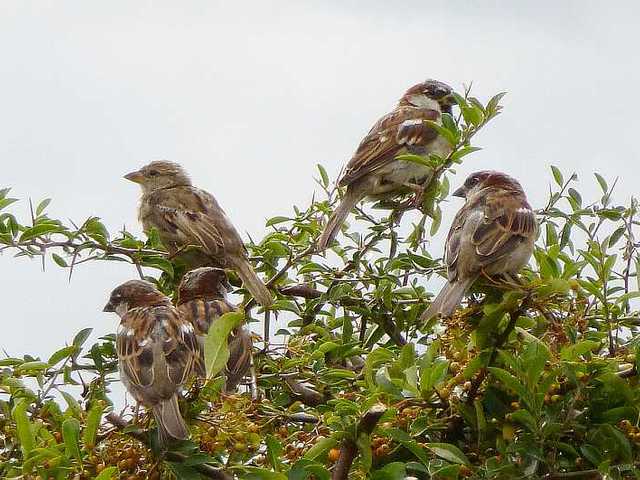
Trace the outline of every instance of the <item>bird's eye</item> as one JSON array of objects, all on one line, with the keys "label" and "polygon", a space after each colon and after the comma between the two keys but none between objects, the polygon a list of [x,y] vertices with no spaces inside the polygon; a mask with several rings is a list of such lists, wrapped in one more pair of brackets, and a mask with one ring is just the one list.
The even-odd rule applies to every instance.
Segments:
[{"label": "bird's eye", "polygon": [[479,180],[477,177],[470,177],[465,183],[466,186],[468,187],[472,187],[478,184]]},{"label": "bird's eye", "polygon": [[153,177],[159,175],[159,172],[157,170],[153,170],[153,169],[148,171],[148,175]]}]

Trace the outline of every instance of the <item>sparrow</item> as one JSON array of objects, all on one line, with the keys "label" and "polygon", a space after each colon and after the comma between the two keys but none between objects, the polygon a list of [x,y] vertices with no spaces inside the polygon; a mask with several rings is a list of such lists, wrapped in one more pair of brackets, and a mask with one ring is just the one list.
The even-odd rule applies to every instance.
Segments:
[{"label": "sparrow", "polygon": [[444,258],[447,269],[448,282],[439,293],[431,305],[422,316],[423,323],[439,314],[446,317],[452,314],[474,281],[483,273],[489,276],[513,276],[527,264],[534,250],[534,245],[538,232],[538,223],[534,213],[519,182],[506,174],[495,171],[480,171],[470,175],[461,187],[452,194],[467,200],[455,216],[446,241]]},{"label": "sparrow", "polygon": [[441,125],[442,113],[450,113],[455,101],[452,88],[441,82],[434,80],[428,80],[410,87],[399,101],[395,109],[378,120],[361,142],[352,158],[347,164],[338,182],[338,187],[346,187],[346,191],[340,203],[330,218],[317,242],[318,252],[324,251],[334,238],[349,213],[360,200],[366,197],[382,198],[409,190],[416,192],[416,201],[421,200],[424,190],[424,185],[428,184],[433,174],[433,168],[396,158],[406,153],[420,155],[437,154],[443,158],[449,155],[452,149],[451,145],[430,126],[424,121],[429,120]]},{"label": "sparrow", "polygon": [[116,338],[116,344],[121,380],[134,399],[151,409],[158,427],[160,445],[165,446],[174,440],[184,440],[189,438],[189,431],[180,413],[178,399],[181,387],[192,374],[204,375],[201,348],[192,324],[181,317],[179,311],[172,305],[171,300],[159,291],[152,283],[141,280],[130,280],[114,289],[103,311],[116,313],[121,319]]},{"label": "sparrow", "polygon": [[[222,315],[236,310],[235,306],[226,299],[226,277],[223,271],[209,267],[202,267],[186,273],[179,284],[178,291],[177,305],[182,317],[192,324],[197,335],[201,348],[202,360],[204,364],[204,341],[211,325]],[[224,390],[228,393],[235,391],[237,386],[247,374],[251,366],[252,342],[250,333],[241,326],[234,329],[230,334],[227,340],[230,354],[225,371],[226,381]]]},{"label": "sparrow", "polygon": [[[193,186],[188,175],[180,165],[167,161],[154,161],[138,170],[127,174],[124,178],[140,185],[142,189],[142,196],[138,213],[139,219],[147,233],[153,229],[157,230],[161,241],[172,255],[184,253],[183,257],[192,268],[205,265],[233,268],[253,297],[264,307],[272,303],[271,293],[257,276],[249,261],[246,250],[239,234],[214,197],[209,193]],[[187,247],[199,247],[194,251],[186,252]]]}]

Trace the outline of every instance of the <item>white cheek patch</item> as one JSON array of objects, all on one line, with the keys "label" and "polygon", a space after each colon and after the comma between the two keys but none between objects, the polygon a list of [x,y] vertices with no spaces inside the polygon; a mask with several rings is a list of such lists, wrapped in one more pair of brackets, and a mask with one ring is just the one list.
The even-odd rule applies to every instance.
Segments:
[{"label": "white cheek patch", "polygon": [[163,322],[161,323],[163,328],[166,329],[169,327],[169,324],[167,320],[166,319],[161,321]]},{"label": "white cheek patch", "polygon": [[150,343],[150,339],[148,337],[143,340],[139,342],[139,346],[142,347],[144,347]]},{"label": "white cheek patch", "polygon": [[132,328],[129,328],[126,332],[126,336],[129,337],[130,337],[134,336],[135,332],[136,331]]},{"label": "white cheek patch", "polygon": [[127,313],[128,309],[128,305],[126,302],[122,302],[115,307],[115,311],[118,316],[122,317]]},{"label": "white cheek patch", "polygon": [[530,209],[524,208],[519,208],[515,211],[518,213],[530,213],[531,211]]},{"label": "white cheek patch", "polygon": [[190,324],[185,323],[181,325],[181,331],[188,334],[193,332],[193,328],[191,324]]}]

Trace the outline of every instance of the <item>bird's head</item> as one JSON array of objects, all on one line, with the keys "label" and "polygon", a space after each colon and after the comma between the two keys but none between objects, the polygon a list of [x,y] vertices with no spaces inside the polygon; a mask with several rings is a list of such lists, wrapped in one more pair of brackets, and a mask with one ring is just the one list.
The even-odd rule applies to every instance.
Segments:
[{"label": "bird's head", "polygon": [[468,199],[478,192],[486,188],[492,187],[498,189],[511,191],[524,194],[523,190],[519,182],[512,177],[504,173],[490,170],[476,172],[469,175],[462,186],[451,195],[463,198]]},{"label": "bird's head", "polygon": [[187,272],[182,279],[178,288],[178,303],[182,304],[188,301],[195,299],[211,300],[216,299],[224,299],[229,288],[229,284],[224,270],[211,267],[203,267]]},{"label": "bird's head", "polygon": [[173,162],[161,160],[162,161],[154,161],[136,171],[131,172],[125,175],[124,178],[135,183],[140,184],[144,192],[151,192],[160,189],[169,188],[179,186],[191,185],[191,181],[185,170],[178,164]]},{"label": "bird's head", "polygon": [[451,114],[452,110],[452,106],[456,104],[453,90],[449,85],[436,80],[430,79],[409,88],[400,100],[400,105],[410,105],[420,107],[438,108],[441,112]]},{"label": "bird's head", "polygon": [[131,280],[122,284],[113,290],[111,294],[108,302],[103,309],[104,312],[115,312],[121,317],[129,310],[133,308],[170,304],[170,300],[163,294],[150,282],[143,280]]}]

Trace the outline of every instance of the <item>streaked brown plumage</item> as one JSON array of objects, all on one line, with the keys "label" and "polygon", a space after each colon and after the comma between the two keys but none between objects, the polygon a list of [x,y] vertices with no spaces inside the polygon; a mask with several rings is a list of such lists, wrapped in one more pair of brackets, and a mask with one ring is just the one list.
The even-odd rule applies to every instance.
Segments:
[{"label": "streaked brown plumage", "polygon": [[141,185],[143,193],[139,209],[139,218],[146,232],[156,228],[163,244],[173,253],[182,252],[181,256],[191,268],[207,265],[211,266],[230,267],[234,269],[251,295],[263,306],[268,306],[273,302],[269,291],[255,273],[248,259],[246,250],[239,234],[214,197],[207,192],[192,186],[190,179],[182,167],[176,163],[165,161],[155,161],[134,172],[125,175],[126,179]]},{"label": "streaked brown plumage", "polygon": [[[188,320],[194,327],[200,342],[204,345],[204,338],[212,324],[222,315],[237,310],[226,298],[225,276],[223,272],[217,269],[208,267],[203,267],[186,273],[179,286],[177,304],[183,318]],[[225,391],[232,392],[247,374],[251,365],[252,342],[250,334],[243,326],[234,329],[228,337],[230,356],[227,362],[225,373],[226,378]]]},{"label": "streaked brown plumage", "polygon": [[488,275],[515,275],[527,263],[533,252],[538,230],[538,225],[535,215],[528,202],[520,184],[513,178],[503,173],[494,171],[481,171],[470,175],[462,186],[453,195],[465,198],[466,202],[456,215],[449,232],[445,248],[445,262],[447,266],[448,281],[421,319],[425,321],[437,315],[450,316],[461,301],[465,293],[482,272]]},{"label": "streaked brown plumage", "polygon": [[201,360],[201,350],[193,326],[181,317],[177,309],[172,306],[170,299],[157,290],[155,286],[149,282],[140,280],[131,280],[121,285],[112,292],[109,300],[103,311],[117,313],[121,319],[116,339],[116,343],[121,379],[127,389],[137,401],[152,409],[158,428],[160,443],[165,446],[172,440],[183,440],[189,438],[189,432],[179,410],[178,397],[182,385],[192,374],[203,375],[204,365]]},{"label": "streaked brown plumage", "polygon": [[379,119],[362,141],[351,159],[346,166],[338,182],[339,186],[346,187],[346,191],[339,205],[333,213],[317,243],[318,250],[323,251],[329,246],[349,213],[361,199],[367,196],[377,198],[395,194],[408,190],[416,191],[416,198],[422,198],[423,187],[430,179],[433,173],[431,168],[395,158],[399,155],[406,153],[425,155],[432,153],[445,157],[451,152],[451,145],[424,121],[428,120],[441,124],[441,113],[450,113],[454,101],[452,89],[446,84],[433,80],[428,80],[409,88],[393,111]]}]

